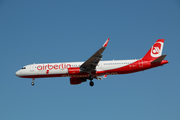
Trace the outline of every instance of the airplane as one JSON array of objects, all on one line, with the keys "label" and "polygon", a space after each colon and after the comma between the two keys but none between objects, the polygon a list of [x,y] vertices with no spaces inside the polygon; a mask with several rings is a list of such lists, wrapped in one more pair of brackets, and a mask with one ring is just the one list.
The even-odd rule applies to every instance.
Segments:
[{"label": "airplane", "polygon": [[94,85],[93,79],[101,80],[109,75],[113,75],[124,74],[132,73],[142,71],[156,67],[161,66],[168,63],[168,60],[164,60],[165,56],[167,55],[162,55],[162,52],[164,43],[164,39],[158,39],[150,49],[145,55],[144,57],[140,59],[126,60],[117,60],[105,61],[101,61],[103,52],[107,46],[110,39],[108,38],[101,48],[96,52],[87,60],[84,62],[74,62],[54,63],[31,64],[23,67],[14,74],[17,76],[23,78],[29,78],[33,79],[31,85],[34,86],[34,82],[35,78],[57,77],[70,77],[70,84],[73,85],[81,84],[83,82],[87,82],[85,81],[90,80],[89,85],[92,86]]}]

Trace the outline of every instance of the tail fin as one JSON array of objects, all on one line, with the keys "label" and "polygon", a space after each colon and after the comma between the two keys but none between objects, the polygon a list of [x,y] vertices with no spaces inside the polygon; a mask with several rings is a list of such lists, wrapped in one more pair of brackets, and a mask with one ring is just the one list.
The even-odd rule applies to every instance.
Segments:
[{"label": "tail fin", "polygon": [[158,39],[146,54],[142,59],[143,60],[154,60],[161,56],[162,54],[163,47],[164,43],[164,39]]}]

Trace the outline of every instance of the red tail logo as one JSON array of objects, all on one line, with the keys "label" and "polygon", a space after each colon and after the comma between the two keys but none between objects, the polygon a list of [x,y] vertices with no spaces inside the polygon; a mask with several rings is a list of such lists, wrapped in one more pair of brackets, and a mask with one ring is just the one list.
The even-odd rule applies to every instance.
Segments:
[{"label": "red tail logo", "polygon": [[155,43],[150,49],[147,53],[142,59],[145,60],[152,60],[156,58],[161,56],[163,48],[164,43],[164,39],[158,39]]},{"label": "red tail logo", "polygon": [[153,54],[158,54],[160,50],[159,47],[154,47],[153,52]]},{"label": "red tail logo", "polygon": [[153,57],[157,57],[161,56],[162,52],[163,44],[163,42],[157,42],[152,46],[151,51],[151,56]]},{"label": "red tail logo", "polygon": [[155,43],[152,48],[152,53],[155,54],[159,54],[159,53],[161,49],[161,44],[159,43]]}]

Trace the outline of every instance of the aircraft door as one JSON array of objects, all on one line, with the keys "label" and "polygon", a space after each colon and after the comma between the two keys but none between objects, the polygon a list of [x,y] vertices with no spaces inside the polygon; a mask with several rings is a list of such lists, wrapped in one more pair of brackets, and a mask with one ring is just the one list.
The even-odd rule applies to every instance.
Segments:
[{"label": "aircraft door", "polygon": [[30,72],[33,72],[34,70],[34,64],[30,65]]}]

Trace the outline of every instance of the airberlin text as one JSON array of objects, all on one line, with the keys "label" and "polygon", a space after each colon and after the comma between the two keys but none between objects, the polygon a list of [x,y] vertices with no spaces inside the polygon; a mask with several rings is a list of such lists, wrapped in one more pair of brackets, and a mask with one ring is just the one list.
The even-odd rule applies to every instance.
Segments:
[{"label": "airberlin text", "polygon": [[71,65],[69,64],[63,63],[61,64],[53,64],[55,65],[47,64],[39,65],[37,66],[37,70],[50,70],[54,69],[55,70],[60,69],[64,69],[71,68]]}]

